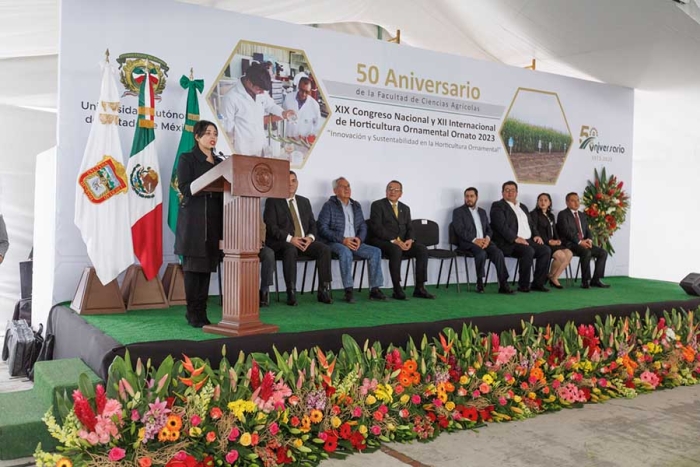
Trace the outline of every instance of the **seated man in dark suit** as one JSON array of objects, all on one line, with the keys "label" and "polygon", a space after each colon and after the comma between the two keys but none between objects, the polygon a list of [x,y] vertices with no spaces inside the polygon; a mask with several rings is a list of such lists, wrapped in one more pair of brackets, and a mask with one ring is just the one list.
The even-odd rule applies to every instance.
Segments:
[{"label": "seated man in dark suit", "polygon": [[[579,197],[574,191],[566,195],[567,209],[560,211],[557,218],[557,230],[564,245],[580,258],[580,263],[582,279],[582,288],[586,289],[590,287],[608,288],[609,284],[604,284],[601,280],[604,276],[607,257],[607,251],[597,246],[593,245],[586,215],[578,211],[580,204]],[[595,268],[592,279],[590,271],[590,258],[595,258]]]},{"label": "seated man in dark suit", "polygon": [[394,290],[392,296],[396,300],[405,300],[406,296],[401,287],[400,280],[400,264],[403,256],[416,258],[416,282],[413,297],[432,299],[436,298],[423,287],[427,279],[427,270],[428,256],[426,247],[414,241],[411,223],[410,207],[398,201],[402,194],[402,184],[394,179],[387,185],[385,198],[373,202],[371,208],[367,243],[380,248],[385,256],[389,258],[389,268]]},{"label": "seated man in dark suit", "polygon": [[319,277],[318,301],[329,304],[333,302],[329,294],[331,279],[331,252],[327,245],[320,242],[315,242],[316,230],[316,224],[309,200],[304,197],[296,195],[298,184],[296,173],[290,170],[289,199],[283,199],[267,198],[263,217],[266,225],[266,245],[282,257],[284,275],[287,293],[287,304],[291,306],[297,306],[296,293],[296,262],[299,255],[315,258],[317,264]]},{"label": "seated man in dark suit", "polygon": [[[517,201],[518,189],[517,183],[509,180],[502,185],[502,200],[492,203],[490,215],[493,234],[493,240],[505,255],[520,258],[519,270],[518,291],[523,292],[535,291],[550,292],[545,285],[551,257],[551,249],[544,244],[526,206]],[[536,261],[535,271],[531,286],[530,284],[531,268],[534,260]]]},{"label": "seated man in dark suit", "polygon": [[458,248],[463,251],[470,252],[474,257],[477,276],[476,293],[483,293],[484,289],[483,279],[484,275],[484,266],[487,256],[496,268],[499,285],[498,293],[507,294],[514,294],[508,284],[508,273],[502,251],[491,242],[492,231],[484,209],[477,207],[478,195],[478,190],[472,186],[465,190],[464,195],[465,204],[453,211],[452,222],[454,231],[458,240]]}]

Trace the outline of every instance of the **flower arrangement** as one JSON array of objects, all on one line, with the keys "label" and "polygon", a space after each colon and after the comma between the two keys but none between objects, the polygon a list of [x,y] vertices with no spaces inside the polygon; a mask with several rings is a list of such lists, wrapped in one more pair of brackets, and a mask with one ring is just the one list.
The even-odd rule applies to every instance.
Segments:
[{"label": "flower arrangement", "polygon": [[622,318],[598,316],[594,325],[539,327],[524,321],[521,331],[483,334],[475,327],[467,324],[458,332],[448,327],[432,341],[424,336],[418,344],[411,340],[404,348],[365,343],[362,347],[348,336],[343,336],[343,347],[336,355],[317,348],[280,354],[240,353],[234,363],[227,360],[225,347],[218,369],[198,358],[166,359],[157,367],[137,361],[134,368],[128,357],[114,359],[106,387],[93,387],[86,375],[80,377],[79,389],[57,403],[58,422],[51,408],[44,419],[51,434],[61,442],[57,453],[45,453],[39,445],[34,455],[39,467],[108,466],[121,462],[140,467],[187,467],[317,465],[322,459],[376,449],[382,442],[429,440],[444,432],[474,428],[485,423],[527,418],[545,412],[682,385],[696,384],[700,376],[699,331],[692,312],[674,310],[660,318],[650,313]]},{"label": "flower arrangement", "polygon": [[611,256],[615,251],[610,241],[613,234],[624,223],[629,205],[629,198],[623,189],[623,183],[614,176],[607,177],[605,167],[600,173],[594,168],[594,182],[589,181],[583,193],[583,202],[594,244],[604,248]]}]

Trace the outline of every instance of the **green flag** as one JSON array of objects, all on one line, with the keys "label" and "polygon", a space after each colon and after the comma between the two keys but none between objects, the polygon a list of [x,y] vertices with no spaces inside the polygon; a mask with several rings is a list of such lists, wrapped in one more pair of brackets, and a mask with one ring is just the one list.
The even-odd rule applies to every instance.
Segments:
[{"label": "green flag", "polygon": [[195,144],[193,132],[193,127],[199,119],[199,106],[197,92],[202,92],[204,87],[204,80],[193,80],[183,75],[180,80],[181,87],[188,90],[188,94],[186,107],[186,116],[181,137],[174,162],[171,178],[169,194],[168,217],[168,224],[170,229],[175,233],[177,224],[178,212],[180,201],[182,196],[179,190],[177,174],[177,168],[181,154],[191,151]]}]

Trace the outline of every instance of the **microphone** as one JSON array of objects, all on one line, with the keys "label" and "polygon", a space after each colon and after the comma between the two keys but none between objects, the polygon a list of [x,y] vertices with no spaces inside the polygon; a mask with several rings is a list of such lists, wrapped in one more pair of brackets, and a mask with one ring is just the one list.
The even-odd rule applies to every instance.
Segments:
[{"label": "microphone", "polygon": [[215,148],[212,148],[211,150],[213,157],[221,159],[225,159],[225,155],[220,151],[219,150],[218,155]]}]

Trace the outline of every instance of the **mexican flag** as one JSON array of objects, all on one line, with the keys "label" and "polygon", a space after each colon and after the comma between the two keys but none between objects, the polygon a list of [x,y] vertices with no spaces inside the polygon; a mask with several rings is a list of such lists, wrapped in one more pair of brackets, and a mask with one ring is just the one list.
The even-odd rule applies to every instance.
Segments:
[{"label": "mexican flag", "polygon": [[133,240],[133,250],[140,262],[147,280],[157,277],[162,261],[162,190],[159,186],[160,177],[158,160],[155,145],[155,103],[153,88],[159,78],[147,67],[135,68],[136,82],[140,84],[139,97],[138,118],[127,171],[130,186],[129,195],[130,222]]},{"label": "mexican flag", "polygon": [[168,225],[174,234],[176,231],[179,206],[182,196],[179,190],[177,171],[180,155],[187,152],[191,151],[195,144],[193,132],[193,127],[199,119],[199,106],[197,92],[202,93],[204,85],[203,80],[194,80],[183,75],[180,80],[181,87],[188,90],[184,128],[180,140],[174,163],[170,182],[168,212]]},{"label": "mexican flag", "polygon": [[128,184],[118,132],[120,99],[114,75],[115,71],[109,63],[105,62],[102,65],[102,81],[98,105],[94,114],[85,150],[77,178],[74,221],[80,232],[87,249],[88,255],[102,284],[106,285],[116,278],[124,270],[133,263],[133,251],[129,217]]}]

